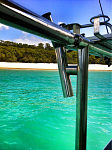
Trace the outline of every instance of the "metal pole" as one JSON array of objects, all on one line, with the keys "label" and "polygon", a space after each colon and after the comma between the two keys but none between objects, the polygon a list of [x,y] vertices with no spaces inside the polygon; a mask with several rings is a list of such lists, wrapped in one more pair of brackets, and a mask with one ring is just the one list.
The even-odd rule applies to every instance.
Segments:
[{"label": "metal pole", "polygon": [[76,104],[76,142],[75,140],[76,144],[75,147],[76,149],[74,150],[86,150],[86,142],[87,126],[87,102],[88,86],[88,66],[89,50],[89,46],[88,46],[83,49],[79,49],[78,52],[78,61],[77,78],[77,87]]},{"label": "metal pole", "polygon": [[63,92],[63,96],[65,97],[69,97],[73,96],[72,84],[71,83],[70,76],[68,73],[67,75],[66,68],[68,65],[66,56],[66,52],[64,48],[65,47],[60,47],[55,50],[58,66],[59,72],[62,88]]}]

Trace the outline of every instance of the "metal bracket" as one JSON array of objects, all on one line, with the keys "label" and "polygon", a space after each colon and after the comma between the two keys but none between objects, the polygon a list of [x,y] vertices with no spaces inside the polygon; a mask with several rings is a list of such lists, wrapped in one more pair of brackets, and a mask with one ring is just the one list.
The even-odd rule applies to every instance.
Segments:
[{"label": "metal bracket", "polygon": [[76,24],[74,24],[73,27],[73,33],[80,34],[80,25]]},{"label": "metal bracket", "polygon": [[71,82],[70,77],[70,75],[74,75],[72,74],[76,75],[77,73],[77,66],[73,67],[75,66],[68,66],[66,55],[66,49],[65,51],[64,47],[60,47],[55,50],[55,51],[58,65],[60,78],[63,92],[63,96],[65,97],[69,97],[73,96],[73,91]]},{"label": "metal bracket", "polygon": [[100,23],[99,18],[95,18],[94,21],[94,34],[95,34],[99,33],[99,29]]}]

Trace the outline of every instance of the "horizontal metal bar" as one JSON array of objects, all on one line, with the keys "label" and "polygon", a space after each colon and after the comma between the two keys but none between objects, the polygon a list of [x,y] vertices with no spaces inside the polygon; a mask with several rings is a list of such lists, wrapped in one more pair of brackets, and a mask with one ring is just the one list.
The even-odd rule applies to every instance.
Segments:
[{"label": "horizontal metal bar", "polygon": [[[90,55],[92,53],[96,56],[103,54],[101,55],[105,56],[112,57],[112,47],[110,50],[107,46],[107,48],[104,46],[100,45],[96,43],[97,39],[96,41],[96,37],[91,38],[93,37],[87,37],[89,38],[81,37],[83,36],[77,34],[75,39],[76,39],[74,45],[69,45],[65,46],[65,48],[71,50],[76,51],[78,49],[82,49],[88,45],[89,43],[89,51]],[[111,33],[110,35],[105,37],[104,35],[104,37],[109,39],[110,41],[111,39]]]},{"label": "horizontal metal bar", "polygon": [[[92,27],[95,25],[93,24],[89,24],[81,25],[77,23],[73,23],[71,24],[67,24],[66,26],[66,23],[63,27],[67,28],[68,26],[69,30],[73,30],[73,26],[76,25],[77,25],[81,28],[85,28]],[[109,23],[105,22],[101,22],[100,25],[105,25],[109,27],[112,32],[112,25]]]},{"label": "horizontal metal bar", "polygon": [[66,73],[69,75],[77,75],[77,65],[72,66],[74,65],[70,66],[67,66],[66,69]]},{"label": "horizontal metal bar", "polygon": [[[94,44],[90,44],[89,46],[89,50],[92,51],[96,52],[97,53],[101,54],[105,56],[112,57],[112,53],[100,48],[95,46]],[[79,43],[79,47],[83,47],[83,48],[87,46],[88,44],[89,43],[83,41]],[[100,47],[101,47],[101,46],[100,45]],[[110,50],[109,49],[109,51],[110,51]]]},{"label": "horizontal metal bar", "polygon": [[[101,22],[100,25],[105,25],[109,27],[112,32],[112,25],[109,23],[105,22]],[[95,25],[93,24],[84,24],[86,25],[81,25],[80,29],[81,28],[93,27]]]},{"label": "horizontal metal bar", "polygon": [[112,52],[110,52],[110,49],[104,47],[103,49],[103,45],[101,49],[101,45],[97,46],[99,45],[95,45],[94,41],[93,43],[92,40],[86,39],[88,38],[83,37],[80,35],[76,35],[76,38],[78,42],[75,44],[79,43],[77,46],[77,48],[81,49],[87,46],[88,46],[89,43],[89,51],[93,51],[106,56],[111,57],[112,57]]},{"label": "horizontal metal bar", "polygon": [[[59,43],[54,45],[58,45],[58,47],[63,46],[67,48],[67,47],[71,49],[81,49],[85,47],[89,44],[90,48],[90,52],[93,51],[96,53],[104,55],[108,57],[112,57],[112,54],[109,49],[102,46],[98,46],[98,44],[95,45],[95,43],[88,39],[74,33],[72,33],[68,30],[63,28],[56,24],[41,16],[32,12],[31,10],[31,12],[27,9],[16,4],[17,3],[12,3],[12,1],[10,0],[0,0],[0,22],[9,26],[22,30],[35,35],[48,39],[55,43]],[[8,6],[9,3],[6,5],[5,1],[6,2],[10,2],[10,5]],[[112,26],[108,23],[108,24],[110,27]],[[81,26],[80,24],[79,26]]]},{"label": "horizontal metal bar", "polygon": [[11,26],[18,29],[34,34],[50,40],[56,42],[64,44],[64,45],[69,44],[73,44],[75,40],[74,38],[74,34],[67,30],[54,23],[43,17],[39,15],[35,17],[35,16],[29,14],[16,9],[12,7],[10,7],[2,3],[0,3],[0,22],[9,26]]},{"label": "horizontal metal bar", "polygon": [[[99,38],[95,36],[90,36],[92,37],[85,37],[88,39],[93,41],[94,42],[100,41],[99,40]],[[112,40],[112,33],[111,34],[107,34],[101,35],[107,40]]]},{"label": "horizontal metal bar", "polygon": [[14,8],[29,14],[37,17],[40,16],[34,12],[33,12],[30,10],[24,7],[12,0],[0,0],[1,3],[2,1],[2,3]]}]

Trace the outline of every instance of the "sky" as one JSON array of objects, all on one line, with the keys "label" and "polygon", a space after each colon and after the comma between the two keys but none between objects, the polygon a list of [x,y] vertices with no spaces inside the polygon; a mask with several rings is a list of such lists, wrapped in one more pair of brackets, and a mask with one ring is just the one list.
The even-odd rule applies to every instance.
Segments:
[{"label": "sky", "polygon": [[[99,0],[14,0],[14,1],[23,6],[40,15],[42,15],[48,12],[52,12],[51,13],[53,20],[54,23],[59,24],[60,22],[64,22],[65,24],[78,23],[82,25],[86,24],[90,24],[90,18],[91,18],[100,14],[101,14],[101,8],[100,10]],[[24,32],[20,30],[15,29],[11,27],[0,24],[0,40],[6,40],[15,42],[20,43],[24,43],[32,45],[38,45],[38,43],[49,43],[51,42],[47,40],[31,34]],[[112,25],[112,0],[100,0],[101,2],[104,14],[110,17],[110,19],[109,23],[111,23]],[[81,29],[81,33],[85,33],[86,37],[90,36],[94,36],[93,35],[94,30],[93,27],[86,29]],[[100,29],[100,33],[103,34],[107,34],[105,26],[101,26]],[[103,19],[102,17],[101,20]]]}]

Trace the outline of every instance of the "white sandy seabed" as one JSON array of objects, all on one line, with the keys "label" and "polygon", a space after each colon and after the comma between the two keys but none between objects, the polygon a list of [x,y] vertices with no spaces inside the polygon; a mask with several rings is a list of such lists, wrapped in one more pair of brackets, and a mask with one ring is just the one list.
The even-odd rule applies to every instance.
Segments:
[{"label": "white sandy seabed", "polygon": [[[21,63],[7,62],[0,62],[0,69],[23,69],[38,70],[58,70],[58,65],[55,63]],[[108,67],[107,65],[91,64],[89,66],[89,71],[112,71],[112,66]]]}]

